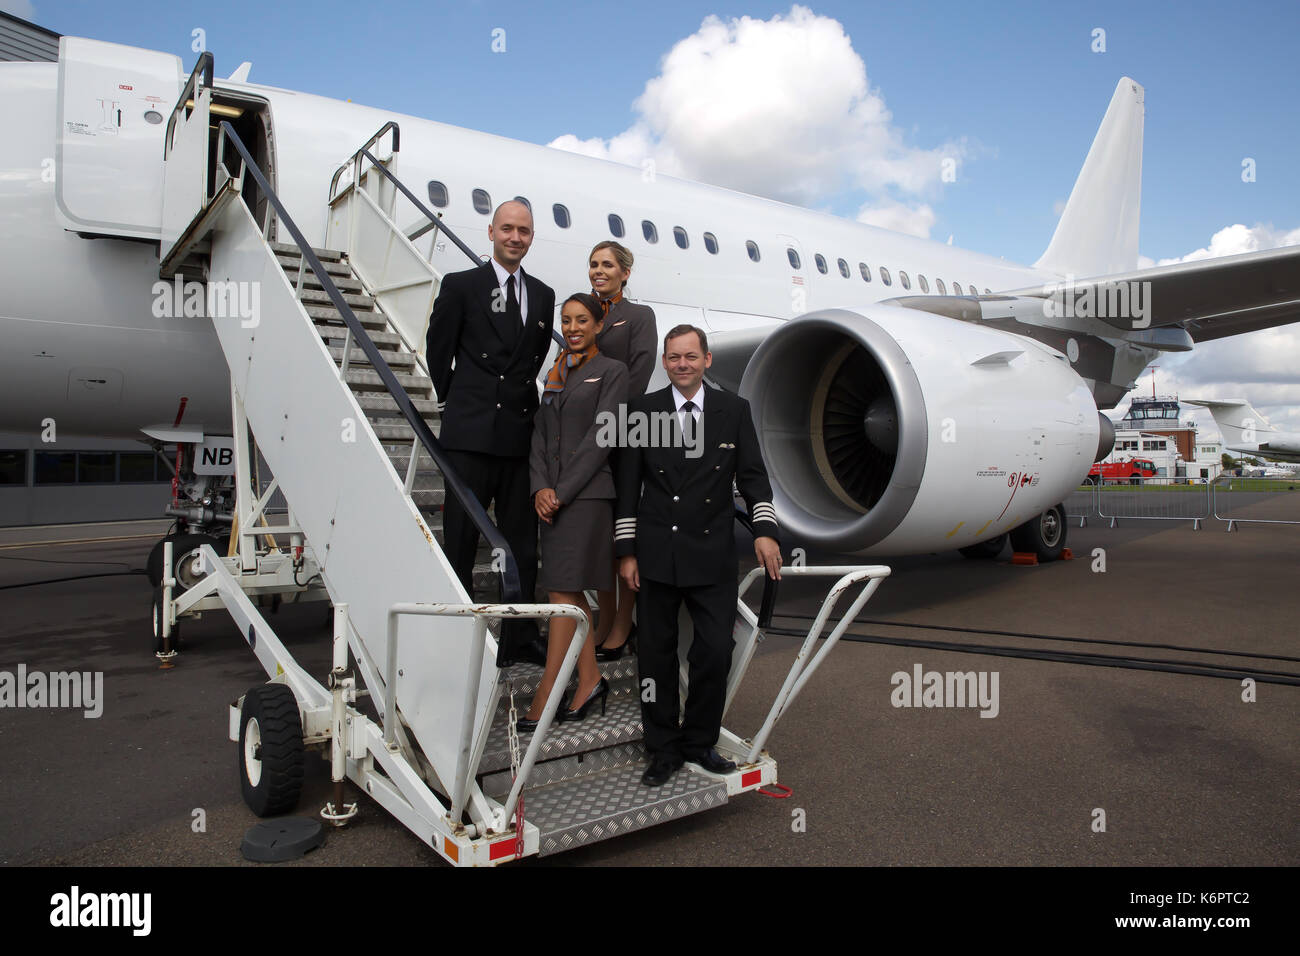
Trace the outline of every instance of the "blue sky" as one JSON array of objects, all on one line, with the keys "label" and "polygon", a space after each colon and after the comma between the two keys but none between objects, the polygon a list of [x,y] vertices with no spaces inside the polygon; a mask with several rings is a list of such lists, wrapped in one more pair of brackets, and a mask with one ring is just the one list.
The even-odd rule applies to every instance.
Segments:
[{"label": "blue sky", "polygon": [[[1295,46],[1300,33],[1300,4],[1290,0],[1261,3],[994,3],[734,2],[572,3],[388,1],[382,4],[229,0],[219,4],[82,0],[0,0],[1,7],[55,31],[176,53],[193,64],[193,31],[202,30],[221,77],[250,59],[251,80],[403,112],[539,143],[566,137],[573,148],[617,158],[645,151],[665,158],[661,171],[729,185],[938,239],[1028,264],[1044,251],[1118,79],[1127,74],[1146,87],[1140,252],[1151,260],[1221,255],[1300,242],[1300,73]],[[1300,330],[1300,325],[1216,342],[1161,363],[1160,390],[1207,398],[1248,397],[1278,426],[1300,430]],[[775,135],[742,162],[707,161],[727,114],[755,112],[751,133]],[[710,88],[713,127],[667,129],[695,111]],[[801,99],[782,108],[749,92],[774,76],[770,91],[798,90]],[[939,182],[936,157],[960,155],[956,182]],[[790,56],[787,38],[820,37],[813,57]],[[767,47],[742,29],[746,17],[767,31]],[[1242,182],[1242,161],[1255,160],[1256,181]],[[1105,52],[1094,52],[1096,30],[1104,30]],[[1207,413],[1195,416],[1214,433]]]}]

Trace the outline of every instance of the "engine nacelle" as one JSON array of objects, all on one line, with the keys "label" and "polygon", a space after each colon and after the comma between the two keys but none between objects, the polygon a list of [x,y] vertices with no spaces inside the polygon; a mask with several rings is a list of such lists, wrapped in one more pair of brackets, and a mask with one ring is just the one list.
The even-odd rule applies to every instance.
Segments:
[{"label": "engine nacelle", "polygon": [[921,311],[880,304],[864,308],[823,310],[795,318],[770,334],[751,357],[739,389],[753,409],[781,523],[797,540],[839,552],[898,555],[959,548],[1000,535],[1057,504],[1085,478],[1099,446],[1098,412],[1090,391],[1061,353],[1025,337]]}]

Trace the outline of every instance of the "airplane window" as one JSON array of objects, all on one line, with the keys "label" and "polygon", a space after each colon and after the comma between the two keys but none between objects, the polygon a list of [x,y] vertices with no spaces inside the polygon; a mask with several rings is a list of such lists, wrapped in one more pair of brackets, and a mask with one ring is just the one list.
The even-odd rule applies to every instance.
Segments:
[{"label": "airplane window", "polygon": [[760,250],[756,243],[751,240],[747,240],[746,245],[748,254],[751,260],[755,262],[759,262],[761,258]]},{"label": "airplane window", "polygon": [[870,267],[865,263],[860,261],[859,266],[860,273],[864,281],[868,283],[872,281]]},{"label": "airplane window", "polygon": [[838,267],[841,274],[844,278],[850,278],[850,269],[847,262],[841,258],[837,260]]},{"label": "airplane window", "polygon": [[936,278],[936,284],[939,294],[943,295],[947,295],[947,292],[945,284],[941,278]]},{"label": "airplane window", "polygon": [[531,214],[532,210],[531,203],[526,197],[522,196],[516,196],[512,199],[523,204],[528,208]]},{"label": "airplane window", "polygon": [[926,277],[922,274],[918,274],[918,280],[921,291],[927,293],[929,292],[929,285]]},{"label": "airplane window", "polygon": [[622,238],[625,233],[623,221],[619,215],[610,213],[608,217],[608,223],[611,234],[617,238]]},{"label": "airplane window", "polygon": [[706,232],[703,237],[706,249],[710,254],[717,254],[718,250],[718,246],[716,238],[712,233]]},{"label": "airplane window", "polygon": [[952,286],[954,295],[959,295],[959,296],[964,294],[959,283],[953,281]]},{"label": "airplane window", "polygon": [[643,220],[642,224],[643,236],[648,243],[657,243],[658,239],[657,230],[654,224],[648,220]]},{"label": "airplane window", "polygon": [[437,181],[429,181],[428,186],[428,197],[431,204],[438,208],[445,208],[449,202],[449,194],[447,188],[444,183]]},{"label": "airplane window", "polygon": [[564,205],[557,203],[553,205],[553,214],[556,225],[562,228],[568,228],[571,222],[569,212]]},{"label": "airplane window", "polygon": [[900,283],[904,289],[910,289],[911,287],[910,279],[908,275],[905,271],[900,270],[899,275]]},{"label": "airplane window", "polygon": [[879,271],[882,282],[887,286],[891,285],[892,282],[889,271],[884,267],[880,267]]},{"label": "airplane window", "polygon": [[484,189],[477,188],[472,191],[472,200],[475,211],[481,214],[486,215],[490,213],[492,209],[491,199],[488,193]]},{"label": "airplane window", "polygon": [[820,273],[825,274],[828,272],[828,268],[826,260],[822,254],[815,254],[815,261],[817,268]]},{"label": "airplane window", "polygon": [[792,267],[798,271],[801,267],[801,260],[796,250],[791,247],[787,247],[787,253],[788,259]]},{"label": "airplane window", "polygon": [[675,242],[682,249],[687,249],[689,245],[689,240],[686,231],[681,226],[676,226],[673,230]]}]

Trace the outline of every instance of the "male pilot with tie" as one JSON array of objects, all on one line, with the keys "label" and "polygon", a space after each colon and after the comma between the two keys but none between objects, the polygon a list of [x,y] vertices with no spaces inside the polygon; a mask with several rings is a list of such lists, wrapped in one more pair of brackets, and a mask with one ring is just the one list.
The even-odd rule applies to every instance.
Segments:
[{"label": "male pilot with tie", "polygon": [[[648,786],[661,786],[687,760],[717,774],[736,768],[714,749],[719,735],[731,658],[739,573],[734,548],[733,480],[748,505],[754,525],[756,558],[771,577],[779,579],[782,564],[770,488],[748,403],[734,394],[703,386],[704,371],[712,364],[704,331],[686,324],[672,329],[665,335],[663,364],[672,385],[631,401],[628,420],[674,416],[680,428],[677,447],[629,447],[620,450],[614,551],[620,560],[620,576],[638,596],[639,671],[643,689],[642,717],[650,763],[641,780]],[[684,601],[695,632],[688,655],[688,684],[684,715],[679,726],[678,612]]]},{"label": "male pilot with tie", "polygon": [[[554,320],[554,291],[520,267],[533,239],[533,218],[527,204],[509,200],[496,208],[488,232],[493,248],[492,260],[477,268],[444,276],[432,311],[427,336],[427,365],[440,402],[444,402],[439,439],[456,471],[485,509],[495,500],[495,519],[518,563],[523,602],[533,602],[537,567],[537,523],[530,494],[528,460],[534,414],[538,406],[536,378],[549,348]],[[472,573],[480,533],[451,493],[445,499],[443,537],[448,558],[469,595],[473,596]],[[504,621],[498,651],[499,666],[519,659],[545,662],[535,620]]]}]

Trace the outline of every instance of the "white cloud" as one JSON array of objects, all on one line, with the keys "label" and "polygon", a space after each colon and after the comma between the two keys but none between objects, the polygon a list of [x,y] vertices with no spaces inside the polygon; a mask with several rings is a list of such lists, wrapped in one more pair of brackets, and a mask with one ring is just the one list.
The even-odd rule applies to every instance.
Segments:
[{"label": "white cloud", "polygon": [[[796,5],[786,14],[768,19],[707,17],[697,32],[677,43],[663,59],[659,74],[650,80],[633,106],[638,118],[630,128],[612,137],[581,140],[567,133],[548,145],[639,166],[649,158],[658,171],[804,205],[816,204],[846,188],[866,191],[891,218],[907,223],[916,234],[927,235],[935,214],[918,201],[937,193],[946,158],[955,172],[969,149],[964,141],[929,150],[907,146],[879,90],[870,88],[865,65],[839,22]],[[898,209],[910,197],[917,208]]]},{"label": "white cloud", "polygon": [[30,22],[34,22],[35,12],[33,4],[28,0],[0,0],[0,11],[19,17]]},{"label": "white cloud", "polygon": [[[1300,432],[1300,325],[1293,324],[1202,343],[1182,362],[1168,361],[1159,373],[1158,388],[1185,397],[1212,399],[1245,398],[1278,429]],[[1212,236],[1209,244],[1182,256],[1156,261],[1141,256],[1140,267],[1193,261],[1300,244],[1300,228],[1287,230],[1261,223],[1251,227],[1238,223],[1221,229]],[[1209,436],[1218,432],[1208,411],[1202,409],[1194,413],[1198,424]]]},{"label": "white cloud", "polygon": [[928,204],[923,204],[916,208],[897,201],[886,200],[881,202],[864,204],[857,213],[857,221],[891,230],[928,239],[930,230],[936,219],[936,215]]}]

